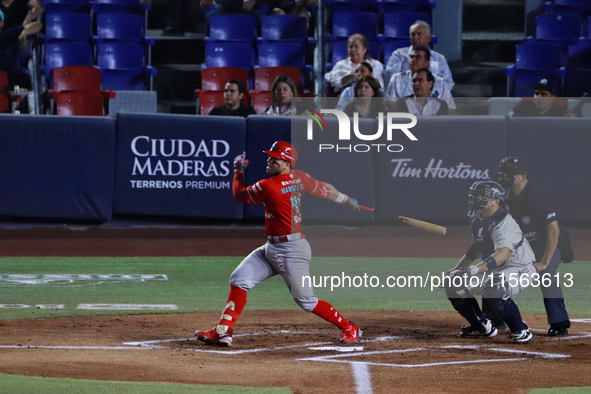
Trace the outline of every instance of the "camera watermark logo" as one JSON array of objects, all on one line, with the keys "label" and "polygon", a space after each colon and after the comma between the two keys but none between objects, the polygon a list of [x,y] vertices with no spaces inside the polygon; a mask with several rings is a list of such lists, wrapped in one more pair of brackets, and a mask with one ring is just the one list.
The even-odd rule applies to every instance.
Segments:
[{"label": "camera watermark logo", "polygon": [[[320,112],[308,108],[304,108],[306,109],[305,115],[312,117],[307,121],[307,140],[314,140],[314,120],[319,126],[321,131],[328,130],[328,126],[326,121],[322,114],[330,114],[335,116],[338,121],[338,141],[351,141],[353,134],[358,140],[365,141],[376,141],[383,137],[385,131],[387,141],[392,141],[393,135],[395,130],[401,130],[407,138],[412,141],[416,141],[419,139],[409,130],[417,124],[417,120],[416,116],[408,113],[388,112],[387,113],[379,112],[377,118],[377,130],[372,134],[364,134],[360,131],[359,122],[359,114],[354,111],[353,118],[353,123],[345,112],[334,109],[320,109]],[[324,144],[319,144],[319,152],[332,150],[337,152],[342,151],[353,152],[367,152],[373,149],[379,152],[382,148],[390,152],[402,152],[403,146],[399,144],[360,144],[352,145]],[[407,123],[398,123],[402,119],[407,119],[411,121]]]}]

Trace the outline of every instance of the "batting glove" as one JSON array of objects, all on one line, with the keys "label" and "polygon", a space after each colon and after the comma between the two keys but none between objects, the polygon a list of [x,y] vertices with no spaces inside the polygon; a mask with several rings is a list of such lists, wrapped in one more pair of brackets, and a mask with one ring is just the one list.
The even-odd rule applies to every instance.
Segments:
[{"label": "batting glove", "polygon": [[360,211],[360,208],[357,200],[346,195],[345,194],[345,198],[341,204],[347,209],[353,211]]},{"label": "batting glove", "polygon": [[244,171],[247,167],[249,163],[246,159],[246,154],[244,151],[243,153],[237,156],[234,160],[233,165],[235,172],[244,172]]}]

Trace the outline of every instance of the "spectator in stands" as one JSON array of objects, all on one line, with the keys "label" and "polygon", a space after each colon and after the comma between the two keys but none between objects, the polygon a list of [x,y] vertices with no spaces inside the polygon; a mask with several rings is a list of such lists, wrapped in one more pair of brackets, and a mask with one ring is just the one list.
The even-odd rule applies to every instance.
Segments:
[{"label": "spectator in stands", "polygon": [[[384,79],[388,82],[393,74],[403,72],[409,69],[410,55],[412,48],[421,45],[428,48],[432,37],[429,24],[423,21],[417,20],[410,28],[410,46],[398,49],[394,51],[389,59],[384,72]],[[451,91],[455,84],[446,59],[443,55],[433,50],[430,50],[430,64],[429,69],[434,75],[442,78],[445,84],[447,90]]]},{"label": "spectator in stands", "polygon": [[358,113],[359,118],[373,118],[377,117],[379,112],[386,112],[383,104],[383,100],[379,99],[381,96],[380,87],[376,79],[371,76],[367,75],[358,79],[354,87],[355,95],[353,102],[351,102],[345,107],[344,111],[352,120],[355,112]]},{"label": "spectator in stands", "polygon": [[325,74],[325,78],[330,86],[338,93],[344,86],[356,79],[355,74],[358,65],[364,61],[370,64],[373,68],[374,77],[381,86],[385,86],[382,78],[383,66],[379,61],[371,58],[369,47],[369,43],[366,37],[361,34],[354,34],[349,37],[347,42],[348,48],[348,58],[338,61],[330,72]]},{"label": "spectator in stands", "polygon": [[414,93],[413,96],[397,100],[396,105],[397,112],[407,112],[414,115],[421,116],[448,115],[449,112],[447,104],[444,100],[432,96],[435,79],[430,70],[426,68],[421,68],[414,73],[412,77],[413,89]]},{"label": "spectator in stands", "polygon": [[307,7],[310,5],[317,3],[317,0],[270,0],[269,3],[270,9],[270,13],[275,15],[282,14],[289,14],[298,15],[304,17],[309,25],[309,20],[311,16],[311,12]]},{"label": "spectator in stands", "polygon": [[[340,94],[338,102],[335,109],[343,111],[347,105],[352,102],[355,95],[355,85],[353,84],[343,89],[342,93]],[[362,77],[368,75],[373,77],[373,67],[367,62],[361,62],[358,66],[355,72],[356,81]],[[385,92],[380,88],[380,95],[385,98]]]},{"label": "spectator in stands", "polygon": [[[430,52],[427,47],[420,45],[412,49],[410,55],[409,70],[393,74],[388,84],[386,91],[386,96],[390,98],[403,97],[410,97],[414,95],[413,80],[413,74],[420,69],[429,69],[430,61]],[[437,97],[444,98],[449,109],[455,110],[455,104],[453,100],[451,92],[447,89],[442,78],[434,75],[434,85],[431,91],[431,97]],[[395,100],[388,100],[391,102],[395,102]]]},{"label": "spectator in stands", "polygon": [[534,85],[534,95],[533,100],[528,99],[524,100],[517,104],[509,114],[509,116],[521,117],[530,116],[574,117],[575,115],[568,111],[568,102],[565,98],[563,106],[556,105],[555,95],[556,90],[553,84],[546,79],[542,79]]},{"label": "spectator in stands", "polygon": [[38,33],[43,26],[40,22],[32,22],[25,25],[20,24],[4,30],[4,25],[5,17],[4,13],[0,9],[0,70],[7,72],[10,87],[13,88],[15,84],[21,86],[25,89],[30,89],[30,80],[27,75],[21,74],[20,69],[21,46],[26,46],[28,36]]},{"label": "spectator in stands", "polygon": [[[7,30],[22,25],[24,26],[29,24],[36,20],[43,12],[43,8],[37,0],[0,0],[0,11],[2,11],[4,15],[4,29]],[[26,40],[26,37],[22,38]]]},{"label": "spectator in stands", "polygon": [[297,90],[294,82],[288,75],[278,75],[275,79],[272,85],[272,105],[267,108],[263,113],[265,115],[276,115],[285,116],[296,115],[298,111],[296,107],[291,108],[291,99],[297,97]]},{"label": "spectator in stands", "polygon": [[224,99],[225,105],[216,107],[211,110],[210,115],[233,116],[239,116],[246,117],[250,115],[257,115],[253,107],[242,105],[246,88],[245,84],[241,81],[237,79],[232,78],[227,81],[224,90]]}]

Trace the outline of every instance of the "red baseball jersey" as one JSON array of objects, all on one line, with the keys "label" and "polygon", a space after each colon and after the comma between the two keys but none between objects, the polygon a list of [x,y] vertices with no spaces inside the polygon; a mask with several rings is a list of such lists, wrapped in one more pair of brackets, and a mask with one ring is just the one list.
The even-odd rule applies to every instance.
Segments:
[{"label": "red baseball jersey", "polygon": [[300,170],[293,170],[290,174],[280,175],[261,180],[245,188],[242,173],[236,172],[234,176],[233,187],[233,194],[236,201],[254,205],[263,203],[265,212],[266,233],[270,236],[286,235],[302,231],[301,199],[304,194],[309,194],[321,198],[326,198],[331,194],[326,185]]}]

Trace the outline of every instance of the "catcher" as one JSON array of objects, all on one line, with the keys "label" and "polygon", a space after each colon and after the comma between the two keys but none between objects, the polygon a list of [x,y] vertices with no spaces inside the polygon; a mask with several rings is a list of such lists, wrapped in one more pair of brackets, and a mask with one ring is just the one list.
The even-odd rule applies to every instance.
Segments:
[{"label": "catcher", "polygon": [[236,201],[253,205],[262,203],[264,207],[267,238],[267,242],[247,256],[230,276],[230,293],[224,310],[217,326],[205,331],[196,331],[197,338],[207,344],[222,346],[231,346],[232,342],[233,328],[246,303],[248,291],[261,282],[277,274],[281,275],[291,292],[294,301],[304,310],[315,314],[337,326],[342,332],[341,342],[354,343],[362,335],[362,331],[352,323],[345,319],[328,303],[315,297],[312,286],[303,286],[302,277],[309,276],[309,268],[311,257],[311,249],[302,231],[301,203],[303,194],[308,194],[341,204],[348,209],[360,211],[357,201],[338,191],[332,185],[318,181],[303,171],[293,169],[297,161],[298,153],[295,147],[285,141],[278,141],[273,144],[270,150],[263,151],[268,155],[266,171],[271,177],[260,181],[248,187],[244,187],[244,171],[248,164],[244,153],[235,158],[234,165],[233,195]]},{"label": "catcher", "polygon": [[[519,309],[511,298],[529,285],[536,271],[534,265],[535,257],[533,252],[515,220],[511,216],[505,205],[503,188],[494,181],[478,181],[471,186],[469,194],[469,210],[468,214],[471,218],[471,230],[474,240],[466,253],[452,270],[448,271],[449,279],[444,281],[447,296],[453,306],[470,324],[461,328],[460,338],[493,337],[497,335],[497,329],[491,321],[484,316],[474,295],[480,295],[507,324],[511,332],[509,339],[516,342],[523,343],[531,341],[533,337],[527,325],[522,319]],[[476,265],[469,266],[479,255],[485,258]]]}]

